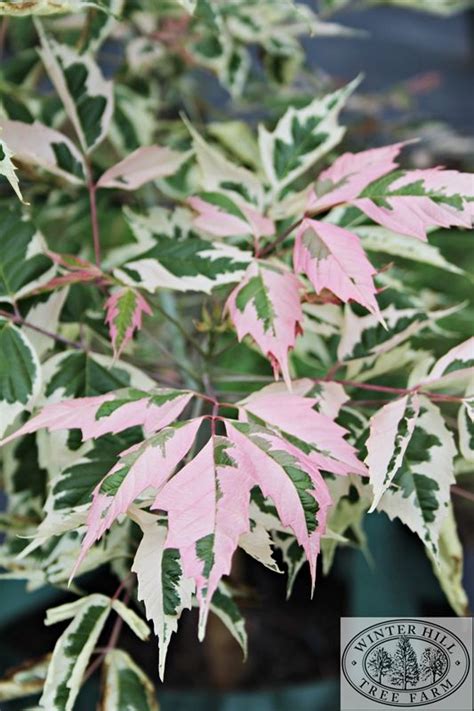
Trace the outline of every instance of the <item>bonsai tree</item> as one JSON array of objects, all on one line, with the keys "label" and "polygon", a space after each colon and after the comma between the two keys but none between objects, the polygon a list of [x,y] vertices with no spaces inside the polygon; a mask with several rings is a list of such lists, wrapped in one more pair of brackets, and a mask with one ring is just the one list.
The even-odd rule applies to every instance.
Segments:
[{"label": "bonsai tree", "polygon": [[[119,645],[123,622],[145,641],[154,629],[160,648],[159,674],[163,678],[167,648],[184,609],[199,606],[198,636],[203,639],[209,614],[218,615],[246,653],[245,624],[229,574],[237,549],[275,571],[287,567],[289,593],[298,572],[307,561],[314,588],[319,554],[328,573],[337,547],[375,509],[403,522],[421,539],[452,605],[459,614],[466,609],[450,495],[456,471],[473,459],[472,388],[473,341],[456,328],[464,306],[450,297],[450,283],[465,276],[430,240],[432,230],[469,230],[473,224],[473,176],[452,170],[405,168],[402,143],[353,152],[339,148],[346,131],[340,116],[361,81],[357,77],[344,86],[285,90],[305,64],[298,37],[306,31],[346,32],[341,26],[323,23],[307,6],[261,2],[98,2],[31,2],[0,3],[10,53],[2,66],[0,276],[0,401],[4,488],[8,503],[0,523],[5,533],[0,559],[7,576],[26,579],[31,590],[46,584],[69,589],[75,600],[47,611],[46,624],[69,621],[48,658],[35,662],[4,684],[4,699],[41,691],[40,706],[51,711],[72,709],[82,684],[102,665],[108,699],[138,695],[137,708],[157,708],[153,683]],[[264,80],[281,89],[281,97],[255,130],[250,119],[222,118],[203,93],[207,73],[213,73],[232,97],[258,97]],[[390,671],[405,688],[418,680],[418,664],[406,640],[388,666],[388,658],[376,662],[379,678]],[[117,578],[116,594],[83,593],[81,576],[106,564]],[[117,616],[109,641],[98,641],[110,615]],[[423,282],[423,264],[439,270],[432,284]],[[100,49],[106,40],[114,51],[107,57]],[[251,62],[251,47],[258,46],[258,64]],[[73,13],[65,24],[57,14]]]}]

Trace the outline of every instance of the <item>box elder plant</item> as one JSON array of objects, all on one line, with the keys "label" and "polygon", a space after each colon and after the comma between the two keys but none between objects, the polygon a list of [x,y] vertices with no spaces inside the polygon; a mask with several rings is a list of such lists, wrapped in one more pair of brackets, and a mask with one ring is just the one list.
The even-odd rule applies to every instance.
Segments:
[{"label": "box elder plant", "polygon": [[[0,683],[1,699],[41,692],[40,707],[53,711],[72,710],[82,684],[100,664],[105,678],[103,708],[112,710],[120,695],[140,689],[141,708],[156,708],[154,684],[119,645],[118,632],[123,621],[144,641],[154,630],[159,646],[159,675],[163,678],[168,645],[184,609],[199,606],[198,638],[203,639],[209,614],[217,614],[246,653],[247,639],[237,593],[229,580],[233,556],[239,548],[276,573],[286,571],[289,595],[300,568],[307,563],[314,589],[319,555],[327,574],[338,546],[362,540],[361,521],[374,510],[400,520],[422,541],[454,611],[463,615],[467,606],[459,565],[461,555],[450,497],[456,469],[474,460],[474,339],[455,343],[437,323],[462,309],[462,305],[411,288],[396,262],[402,257],[413,275],[426,263],[453,279],[466,278],[429,240],[433,229],[470,230],[474,219],[474,176],[449,169],[403,169],[405,143],[336,153],[346,132],[340,115],[361,80],[286,106],[276,120],[262,122],[257,131],[242,120],[202,122],[194,72],[213,72],[231,96],[240,97],[257,80],[248,47],[258,45],[267,82],[290,81],[304,57],[297,38],[306,32],[344,33],[349,30],[322,21],[306,7],[245,0],[236,3],[180,2],[163,4],[37,1],[0,3],[5,16],[35,15],[34,20],[9,17],[8,33],[19,22],[27,39],[2,68],[0,276],[0,410],[4,487],[9,503],[0,520],[5,536],[0,552],[3,577],[26,579],[31,590],[46,584],[69,588],[78,599],[47,611],[46,625],[70,619],[48,658],[32,662],[21,678]],[[107,563],[118,581],[114,597],[81,591],[81,575]],[[106,38],[123,46],[113,80],[106,77],[99,49]],[[425,332],[437,333],[442,354],[425,350],[420,339]],[[98,641],[109,615],[116,615],[115,632],[106,646]],[[183,114],[165,120],[166,110],[179,104]]]}]

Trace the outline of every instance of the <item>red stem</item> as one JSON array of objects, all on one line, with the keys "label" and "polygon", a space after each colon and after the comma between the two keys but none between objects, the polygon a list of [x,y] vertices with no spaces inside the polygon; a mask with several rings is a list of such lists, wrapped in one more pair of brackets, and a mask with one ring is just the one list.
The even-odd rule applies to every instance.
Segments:
[{"label": "red stem", "polygon": [[83,345],[80,343],[72,341],[29,322],[19,315],[13,314],[0,309],[0,316],[10,320],[14,323],[29,328],[66,346],[79,350],[85,350]]}]

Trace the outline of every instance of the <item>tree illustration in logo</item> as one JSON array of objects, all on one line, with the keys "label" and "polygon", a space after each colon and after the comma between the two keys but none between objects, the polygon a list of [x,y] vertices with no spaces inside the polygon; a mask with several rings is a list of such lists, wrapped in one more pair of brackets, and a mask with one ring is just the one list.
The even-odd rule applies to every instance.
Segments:
[{"label": "tree illustration in logo", "polygon": [[399,639],[393,659],[391,678],[391,682],[396,686],[400,686],[405,690],[410,686],[415,686],[419,680],[420,674],[417,658],[416,654],[408,637],[402,634]]},{"label": "tree illustration in logo", "polygon": [[447,668],[448,662],[446,654],[441,649],[426,647],[421,657],[420,664],[421,679],[425,680],[430,679],[433,684],[443,675]]},{"label": "tree illustration in logo", "polygon": [[393,661],[392,656],[388,653],[384,647],[381,647],[373,653],[369,659],[367,666],[375,678],[377,678],[379,683],[381,683],[384,676],[392,669]]}]

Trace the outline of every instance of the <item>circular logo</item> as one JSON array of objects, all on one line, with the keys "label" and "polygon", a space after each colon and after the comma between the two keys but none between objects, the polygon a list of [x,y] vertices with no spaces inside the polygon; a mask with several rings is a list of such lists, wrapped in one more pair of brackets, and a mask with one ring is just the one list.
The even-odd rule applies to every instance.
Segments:
[{"label": "circular logo", "polygon": [[424,620],[390,619],[361,630],[345,647],[342,658],[342,671],[349,684],[360,694],[371,700],[387,706],[425,706],[453,694],[465,682],[470,666],[469,654],[463,642],[451,631],[439,625]]}]

